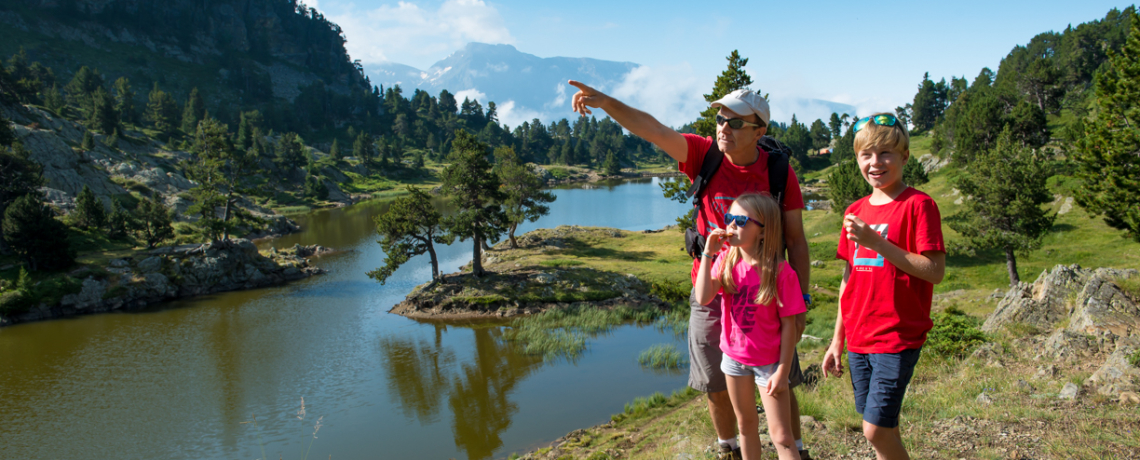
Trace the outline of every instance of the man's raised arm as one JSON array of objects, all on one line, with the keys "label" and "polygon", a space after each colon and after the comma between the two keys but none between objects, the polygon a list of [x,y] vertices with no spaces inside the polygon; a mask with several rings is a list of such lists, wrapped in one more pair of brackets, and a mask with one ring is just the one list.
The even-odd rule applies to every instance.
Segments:
[{"label": "man's raised arm", "polygon": [[569,80],[569,84],[580,90],[572,96],[572,110],[582,115],[592,114],[590,107],[602,109],[619,124],[633,134],[642,138],[654,144],[679,163],[687,160],[688,147],[685,138],[679,133],[664,125],[647,113],[631,107],[580,82]]}]

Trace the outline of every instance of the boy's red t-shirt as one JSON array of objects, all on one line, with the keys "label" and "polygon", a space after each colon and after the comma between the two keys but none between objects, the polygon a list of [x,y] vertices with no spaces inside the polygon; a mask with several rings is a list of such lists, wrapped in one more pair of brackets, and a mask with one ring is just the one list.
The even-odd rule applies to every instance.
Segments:
[{"label": "boy's red t-shirt", "polygon": [[[847,261],[852,270],[845,289],[841,296],[841,307],[848,350],[857,353],[895,353],[921,347],[925,342],[927,333],[933,325],[930,315],[933,290],[932,283],[910,275],[896,267],[882,256],[847,239],[847,231],[842,229],[837,250],[837,258]],[[892,202],[878,206],[870,204],[869,197],[864,197],[848,207],[844,215],[855,214],[893,244],[909,252],[919,254],[926,251],[945,251],[941,227],[940,213],[934,201],[929,195],[909,187]]]},{"label": "boy's red t-shirt", "polygon": [[[757,146],[759,153],[758,160],[747,166],[736,165],[725,159],[706,185],[706,191],[702,200],[701,215],[696,218],[697,229],[703,236],[707,237],[711,229],[723,227],[724,215],[738,196],[751,192],[770,192],[768,168],[768,153]],[[691,181],[699,175],[704,158],[713,142],[712,137],[703,137],[693,134],[684,134],[688,147],[687,160],[678,164],[679,170],[685,173]],[[805,208],[798,180],[789,164],[788,178],[784,194],[783,211]],[[691,275],[694,282],[699,268],[699,259],[694,259]]]}]

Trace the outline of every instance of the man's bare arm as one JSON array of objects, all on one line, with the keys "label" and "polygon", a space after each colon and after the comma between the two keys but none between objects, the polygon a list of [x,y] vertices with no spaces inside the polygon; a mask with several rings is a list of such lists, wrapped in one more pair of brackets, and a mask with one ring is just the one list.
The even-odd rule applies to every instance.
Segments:
[{"label": "man's bare arm", "polygon": [[580,90],[572,96],[572,110],[582,115],[592,114],[590,107],[602,109],[614,120],[624,128],[634,134],[652,143],[678,162],[683,162],[687,161],[688,145],[683,135],[664,125],[647,113],[631,107],[612,97],[598,91],[580,82],[571,80],[567,82]]},{"label": "man's bare arm", "polygon": [[[788,261],[798,277],[801,289],[804,294],[809,294],[810,278],[810,257],[802,220],[802,209],[784,211],[784,236],[788,254]],[[802,338],[802,334],[806,326],[806,313],[796,315],[797,343]]]}]

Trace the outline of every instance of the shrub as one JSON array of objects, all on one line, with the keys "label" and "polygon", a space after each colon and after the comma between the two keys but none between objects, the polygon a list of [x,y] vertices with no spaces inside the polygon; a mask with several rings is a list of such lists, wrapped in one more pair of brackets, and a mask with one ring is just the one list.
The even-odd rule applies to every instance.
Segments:
[{"label": "shrub", "polygon": [[933,329],[928,333],[928,338],[924,348],[938,355],[949,358],[963,358],[971,352],[978,346],[987,342],[988,338],[978,327],[981,321],[967,314],[954,306],[950,306],[933,317],[934,323]]}]

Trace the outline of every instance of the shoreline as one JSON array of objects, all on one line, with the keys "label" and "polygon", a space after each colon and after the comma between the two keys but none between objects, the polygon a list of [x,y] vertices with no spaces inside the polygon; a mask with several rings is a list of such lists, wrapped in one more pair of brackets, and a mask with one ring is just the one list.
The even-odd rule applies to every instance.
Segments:
[{"label": "shoreline", "polygon": [[283,250],[272,249],[262,255],[249,239],[232,239],[218,242],[161,247],[144,253],[147,257],[137,260],[132,257],[113,259],[104,267],[83,267],[68,273],[67,277],[72,283],[68,292],[53,304],[42,303],[29,306],[22,312],[0,316],[0,327],[26,323],[117,311],[134,311],[165,302],[224,292],[272,287],[326,273],[325,269],[309,265],[308,258],[333,253],[331,249],[320,246],[298,246]]}]

